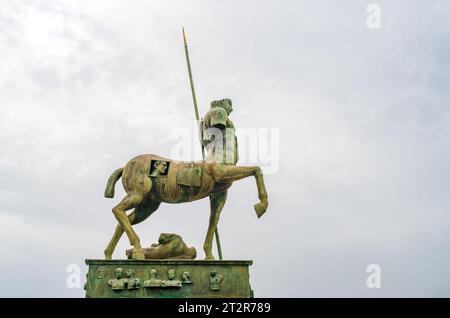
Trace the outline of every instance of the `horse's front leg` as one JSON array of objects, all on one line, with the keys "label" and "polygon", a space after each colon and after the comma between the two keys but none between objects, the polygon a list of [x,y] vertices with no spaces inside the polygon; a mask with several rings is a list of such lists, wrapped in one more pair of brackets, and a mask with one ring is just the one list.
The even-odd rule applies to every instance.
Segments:
[{"label": "horse's front leg", "polygon": [[255,204],[254,208],[258,218],[262,216],[266,211],[268,206],[268,196],[266,191],[262,172],[260,167],[256,166],[239,166],[220,164],[214,164],[212,167],[213,175],[216,182],[231,182],[239,180],[250,176],[254,176],[256,180],[257,187],[258,193],[259,203]]}]

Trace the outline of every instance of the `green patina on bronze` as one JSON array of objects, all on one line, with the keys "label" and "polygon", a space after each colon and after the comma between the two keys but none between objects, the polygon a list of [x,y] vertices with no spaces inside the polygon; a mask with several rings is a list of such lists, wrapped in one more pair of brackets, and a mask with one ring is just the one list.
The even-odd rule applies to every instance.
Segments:
[{"label": "green patina on bronze", "polygon": [[[194,162],[177,161],[154,154],[145,154],[137,156],[121,167],[114,171],[108,180],[104,195],[108,198],[114,198],[116,184],[120,178],[126,195],[112,210],[118,222],[114,234],[104,252],[105,260],[85,260],[88,266],[87,281],[85,285],[86,297],[113,297],[122,298],[145,297],[155,298],[168,297],[253,297],[249,282],[249,267],[252,261],[223,261],[217,227],[220,215],[227,198],[227,191],[233,182],[249,177],[255,177],[259,201],[254,206],[258,219],[266,212],[268,205],[268,198],[261,169],[257,166],[237,166],[238,159],[238,146],[234,124],[229,116],[233,110],[232,102],[229,98],[212,101],[209,110],[200,121],[185,35],[183,30],[187,62],[196,118],[199,129],[203,160]],[[200,200],[208,197],[210,201],[210,216],[203,247],[206,261],[193,260],[197,255],[196,248],[187,246],[178,234],[162,233],[158,243],[143,249],[133,226],[143,221],[159,208],[162,202],[174,204]],[[125,252],[129,260],[112,260],[112,256],[117,244],[125,232],[132,247]],[[215,261],[212,252],[212,241],[215,234],[220,261]]]},{"label": "green patina on bronze", "polygon": [[249,267],[253,261],[238,260],[216,261],[190,260],[86,260],[89,270],[86,276],[87,280],[85,287],[86,297],[91,298],[193,298],[197,297],[206,298],[248,298],[253,296],[249,281]]}]

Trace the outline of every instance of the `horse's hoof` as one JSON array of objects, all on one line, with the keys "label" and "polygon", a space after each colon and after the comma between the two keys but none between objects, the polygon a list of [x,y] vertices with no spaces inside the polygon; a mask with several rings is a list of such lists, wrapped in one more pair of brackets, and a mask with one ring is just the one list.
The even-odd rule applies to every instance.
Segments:
[{"label": "horse's hoof", "polygon": [[267,208],[267,204],[265,204],[261,202],[258,203],[253,206],[258,217],[259,218],[265,213]]},{"label": "horse's hoof", "polygon": [[132,254],[132,259],[137,260],[145,260],[145,254],[143,249],[133,249]]},{"label": "horse's hoof", "polygon": [[214,256],[207,256],[206,255],[205,260],[215,260]]},{"label": "horse's hoof", "polygon": [[106,250],[104,252],[105,260],[111,260],[112,258],[112,253],[110,251]]}]

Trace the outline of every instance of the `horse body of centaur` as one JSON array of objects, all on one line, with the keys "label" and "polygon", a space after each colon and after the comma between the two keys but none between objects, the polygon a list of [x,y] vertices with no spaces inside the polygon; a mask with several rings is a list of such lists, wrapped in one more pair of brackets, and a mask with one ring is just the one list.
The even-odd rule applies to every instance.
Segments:
[{"label": "horse body of centaur", "polygon": [[[110,198],[114,197],[114,190],[115,184],[121,176],[123,185],[127,195],[112,210],[119,223],[111,240],[104,252],[106,259],[111,259],[114,250],[124,231],[129,238],[130,244],[134,247],[132,259],[144,259],[144,255],[139,238],[133,229],[132,225],[142,222],[158,208],[161,202],[172,203],[178,203],[189,202],[202,199],[209,196],[211,209],[208,229],[203,248],[207,259],[214,259],[212,252],[212,240],[219,219],[220,213],[225,203],[227,196],[227,190],[233,182],[253,175],[256,179],[259,201],[254,207],[258,217],[264,214],[268,205],[267,194],[264,184],[263,176],[260,168],[256,166],[239,166],[205,161],[199,162],[182,162],[172,160],[151,154],[136,156],[122,168],[116,170],[109,178],[105,192],[105,196]],[[128,216],[125,212],[134,209]]]}]

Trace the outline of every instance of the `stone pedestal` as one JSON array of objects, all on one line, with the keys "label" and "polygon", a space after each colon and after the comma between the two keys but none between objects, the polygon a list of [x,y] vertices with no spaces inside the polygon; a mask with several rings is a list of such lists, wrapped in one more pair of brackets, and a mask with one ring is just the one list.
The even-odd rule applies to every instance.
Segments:
[{"label": "stone pedestal", "polygon": [[253,261],[243,260],[224,260],[220,261],[190,260],[173,260],[85,260],[88,267],[87,280],[85,285],[86,297],[91,298],[135,298],[139,297],[146,298],[193,298],[197,297],[208,298],[229,298],[248,298],[253,296],[249,281],[249,267]]}]

